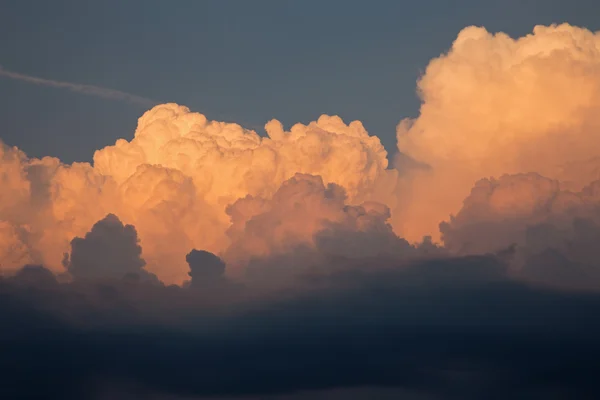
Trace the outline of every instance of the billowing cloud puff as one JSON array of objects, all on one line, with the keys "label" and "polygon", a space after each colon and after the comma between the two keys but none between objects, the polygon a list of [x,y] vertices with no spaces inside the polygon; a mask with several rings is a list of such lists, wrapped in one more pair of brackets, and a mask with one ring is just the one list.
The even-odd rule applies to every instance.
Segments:
[{"label": "billowing cloud puff", "polygon": [[525,244],[527,229],[532,226],[549,223],[554,224],[562,228],[570,224],[577,218],[600,222],[600,181],[594,182],[579,192],[573,192],[562,188],[559,182],[534,173],[528,174],[505,175],[498,179],[483,179],[476,183],[470,194],[464,201],[462,209],[447,222],[442,223],[440,228],[446,248],[454,252],[463,253],[477,253],[492,252],[513,244]]},{"label": "billowing cloud puff", "polygon": [[164,104],[156,107],[144,114],[139,120],[134,139],[130,142],[121,139],[113,146],[97,151],[94,156],[94,167],[100,174],[113,176],[117,182],[123,182],[134,174],[140,165],[149,164],[175,169],[192,178],[199,193],[209,204],[223,208],[239,198],[249,195],[268,197],[274,193],[281,183],[298,172],[319,175],[328,183],[334,182],[345,188],[352,199],[366,197],[373,193],[376,183],[392,172],[386,170],[388,164],[386,152],[377,137],[370,136],[360,122],[355,121],[347,125],[338,117],[321,116],[318,120],[307,125],[295,124],[289,132],[285,132],[280,121],[272,120],[265,126],[269,138],[262,138],[252,131],[233,123],[210,121],[202,114],[192,112],[186,107],[173,104]]},{"label": "billowing cloud puff", "polygon": [[409,185],[410,200],[406,200],[405,217],[405,231],[411,238],[434,231],[438,222],[457,210],[474,182],[483,177],[524,172],[534,172],[569,183],[571,189],[578,190],[591,181],[599,178],[600,108],[600,34],[565,24],[557,26],[536,26],[532,34],[516,39],[502,33],[492,34],[483,28],[469,27],[461,31],[448,53],[432,60],[417,85],[422,102],[419,118],[406,120],[398,126],[397,134],[401,160],[407,156],[430,167],[418,170]]},{"label": "billowing cloud puff", "polygon": [[140,278],[156,280],[153,276],[143,269],[146,263],[141,257],[142,250],[140,246],[135,227],[131,225],[124,225],[117,216],[110,214],[103,219],[97,222],[83,238],[77,237],[71,241],[71,255],[65,259],[65,265],[72,276],[76,279],[121,279],[130,274],[137,274]]},{"label": "billowing cloud puff", "polygon": [[281,185],[279,189],[270,199],[248,196],[235,202],[227,211],[231,218],[232,224],[227,233],[231,240],[231,246],[224,256],[233,263],[254,258],[258,259],[289,254],[298,255],[298,251],[318,252],[333,256],[366,257],[387,254],[402,254],[411,250],[410,244],[395,235],[388,221],[390,214],[389,207],[378,203],[368,202],[358,205],[348,205],[346,192],[341,186],[331,183],[326,185],[321,177],[307,174],[297,174]]},{"label": "billowing cloud puff", "polygon": [[485,179],[478,182],[464,202],[463,207],[458,214],[440,226],[445,246],[448,250],[460,254],[491,253],[514,247],[515,253],[513,264],[515,272],[536,280],[554,284],[561,283],[570,285],[600,287],[600,249],[596,244],[600,238],[600,180],[593,182],[578,192],[563,189],[558,181],[543,177],[538,174],[505,175],[498,179]]},{"label": "billowing cloud puff", "polygon": [[224,232],[226,224],[218,219],[216,210],[206,203],[198,193],[192,179],[178,170],[155,165],[144,164],[138,167],[132,176],[120,185],[120,195],[123,205],[120,217],[134,225],[138,231],[144,252],[144,257],[148,263],[148,269],[155,272],[166,282],[180,282],[187,276],[188,268],[185,262],[185,256],[192,248],[203,246],[213,251],[219,251],[224,245]]},{"label": "billowing cloud puff", "polygon": [[21,229],[6,221],[0,221],[0,273],[11,272],[20,268],[23,266],[32,262],[32,258],[30,255],[30,250],[21,236],[28,234],[25,230]]},{"label": "billowing cloud puff", "polygon": [[210,287],[223,282],[223,278],[225,271],[225,264],[219,257],[209,252],[195,249],[186,255],[186,262],[188,263],[190,270],[189,275],[192,279],[190,285],[195,288]]}]

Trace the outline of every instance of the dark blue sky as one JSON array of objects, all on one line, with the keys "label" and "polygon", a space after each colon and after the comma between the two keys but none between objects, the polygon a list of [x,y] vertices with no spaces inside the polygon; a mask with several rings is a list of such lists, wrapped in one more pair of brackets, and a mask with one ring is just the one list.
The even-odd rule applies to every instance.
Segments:
[{"label": "dark blue sky", "polygon": [[[108,87],[165,102],[174,101],[206,114],[210,119],[233,121],[258,130],[271,118],[280,119],[287,128],[295,122],[309,122],[324,113],[339,115],[347,121],[360,119],[371,133],[379,136],[389,151],[395,148],[395,126],[402,117],[417,115],[419,103],[415,93],[415,81],[430,59],[447,50],[459,31],[467,25],[482,25],[492,31],[504,31],[514,36],[529,33],[534,25],[565,22],[600,30],[600,2],[596,0],[416,1],[291,0],[234,1],[230,0],[178,1],[5,0],[0,7],[0,65],[9,70],[45,78]],[[131,138],[138,118],[145,109],[134,105],[31,84],[0,77],[0,138],[9,144],[18,146],[32,156],[53,155],[67,161],[90,161],[94,150],[113,143],[118,137]]]}]

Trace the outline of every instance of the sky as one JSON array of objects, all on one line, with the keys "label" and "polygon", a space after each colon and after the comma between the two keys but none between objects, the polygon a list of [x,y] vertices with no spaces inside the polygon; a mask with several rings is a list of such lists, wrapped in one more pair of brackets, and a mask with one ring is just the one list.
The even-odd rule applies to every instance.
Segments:
[{"label": "sky", "polygon": [[296,1],[34,2],[3,2],[0,14],[0,344],[0,398],[207,400],[400,399],[600,399],[598,379],[600,291],[600,25],[600,6],[593,1],[415,2]]},{"label": "sky", "polygon": [[[176,4],[157,0],[119,2],[115,1],[58,0],[51,3],[28,1],[5,1],[0,18],[0,65],[8,70],[47,79],[99,86],[131,93],[161,102],[176,102],[216,120],[237,122],[245,127],[261,131],[268,120],[276,117],[288,128],[297,122],[307,123],[322,114],[339,115],[346,121],[361,120],[370,133],[379,136],[388,151],[396,152],[395,127],[402,118],[418,115],[419,100],[416,94],[416,81],[431,59],[448,50],[453,37],[465,26],[476,25],[518,36],[529,33],[534,25],[567,22],[594,30],[600,29],[598,3],[593,0],[507,0],[502,2],[474,0],[446,1],[314,1],[181,1]],[[52,155],[66,162],[91,160],[94,150],[114,143],[117,138],[131,138],[137,121],[146,108],[49,87],[43,87],[0,77],[0,114],[3,141],[37,157]]]}]

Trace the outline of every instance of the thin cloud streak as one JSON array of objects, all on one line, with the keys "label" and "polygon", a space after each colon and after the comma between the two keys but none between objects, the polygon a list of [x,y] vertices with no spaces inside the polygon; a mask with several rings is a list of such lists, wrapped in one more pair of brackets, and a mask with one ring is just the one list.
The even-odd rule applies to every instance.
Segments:
[{"label": "thin cloud streak", "polygon": [[118,100],[146,107],[151,107],[157,104],[156,101],[143,97],[120,91],[112,89],[89,85],[46,79],[28,75],[8,70],[0,66],[0,75],[10,79],[17,80],[34,84],[58,88],[64,88],[76,92],[103,98],[114,100]]}]

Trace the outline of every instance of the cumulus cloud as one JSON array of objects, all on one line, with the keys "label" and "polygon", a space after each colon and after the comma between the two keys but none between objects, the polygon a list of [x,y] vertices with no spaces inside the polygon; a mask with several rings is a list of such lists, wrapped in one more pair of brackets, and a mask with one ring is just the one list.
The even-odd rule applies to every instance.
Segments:
[{"label": "cumulus cloud", "polygon": [[[287,132],[276,119],[266,124],[267,138],[233,123],[210,121],[203,115],[176,104],[163,104],[150,109],[139,119],[134,138],[130,142],[123,139],[95,153],[93,165],[85,163],[63,164],[56,158],[31,159],[19,150],[2,144],[1,172],[9,190],[0,194],[0,219],[11,226],[4,229],[11,237],[12,245],[1,245],[14,254],[20,246],[28,249],[29,259],[23,261],[40,263],[56,271],[61,269],[62,254],[69,251],[70,241],[75,237],[84,235],[94,223],[111,212],[137,229],[148,269],[167,283],[182,283],[187,277],[188,268],[184,257],[192,248],[201,248],[216,254],[224,252],[231,245],[227,231],[232,223],[226,209],[240,198],[248,196],[270,199],[284,182],[298,173],[319,175],[325,184],[335,183],[345,191],[349,206],[376,200],[393,208],[396,196],[397,171],[388,168],[387,154],[377,137],[370,136],[359,121],[346,124],[338,117],[323,116],[307,125],[296,124]],[[28,232],[25,239],[14,230]]]},{"label": "cumulus cloud", "polygon": [[[148,269],[167,283],[182,283],[187,277],[186,253],[197,247],[219,255],[231,254],[234,241],[237,248],[259,246],[251,252],[273,252],[274,247],[294,241],[335,251],[372,248],[382,240],[404,246],[388,233],[390,223],[395,234],[414,243],[426,236],[442,239],[437,224],[459,210],[462,202],[477,179],[510,173],[533,172],[561,181],[561,187],[576,191],[598,177],[600,154],[596,151],[600,121],[596,110],[600,105],[600,88],[598,34],[566,25],[535,28],[532,34],[515,39],[474,27],[463,29],[447,54],[432,60],[418,84],[423,103],[418,119],[402,121],[397,132],[400,154],[394,170],[389,168],[387,154],[377,137],[370,135],[358,120],[347,124],[338,117],[325,115],[306,125],[296,124],[287,132],[277,119],[266,123],[267,138],[233,123],[213,121],[178,104],[161,104],[141,116],[133,140],[120,140],[94,154],[94,164],[77,163],[68,166],[53,158],[31,159],[17,149],[2,145],[0,172],[8,189],[0,194],[0,218],[3,222],[2,235],[7,236],[0,248],[11,268],[22,262],[39,263],[60,271],[62,255],[74,237],[84,235],[92,224],[110,212],[137,228]],[[337,213],[324,207],[298,212],[299,217],[283,211],[267,211],[296,224],[295,240],[274,235],[271,239],[246,236],[242,245],[237,238],[244,229],[256,229],[257,220],[272,224],[265,215],[246,226],[246,219],[265,212],[284,184],[298,173],[319,176],[326,188],[331,183],[345,191],[344,207],[363,207],[346,212],[360,224],[372,217],[390,212],[389,220],[377,227],[356,226],[341,233],[341,215],[324,217],[331,225],[324,227],[319,212]],[[249,215],[235,222],[232,205],[237,203],[235,213]],[[371,240],[372,246],[353,246]]]},{"label": "cumulus cloud", "polygon": [[514,39],[503,33],[492,34],[482,27],[468,27],[461,31],[448,52],[432,60],[417,85],[422,104],[419,116],[413,120],[404,120],[398,127],[399,168],[413,166],[413,172],[407,175],[406,198],[398,216],[403,232],[412,239],[424,234],[435,233],[437,224],[451,213],[457,212],[461,202],[475,181],[481,178],[506,174],[534,172],[568,183],[571,189],[576,190],[598,178],[600,127],[600,34],[566,24],[535,27],[532,34]]},{"label": "cumulus cloud", "polygon": [[516,273],[546,284],[593,288],[600,288],[600,253],[594,244],[600,237],[600,180],[591,183],[580,191],[571,191],[562,187],[561,182],[533,173],[527,174],[505,175],[498,179],[485,179],[477,182],[458,213],[440,226],[446,249],[457,254],[481,254],[514,247],[516,251],[513,264]]},{"label": "cumulus cloud", "polygon": [[[320,176],[298,174],[284,182],[271,198],[265,198],[250,196],[240,199],[227,208],[227,212],[231,217],[231,227],[226,231],[232,243],[223,256],[232,264],[241,263],[245,265],[253,259],[272,259],[277,256],[277,264],[306,264],[310,257],[327,256],[357,257],[392,256],[410,256],[413,249],[408,242],[396,236],[389,222],[390,212],[388,207],[380,203],[368,202],[357,205],[348,204],[349,199],[344,188],[334,183],[325,184]],[[282,262],[287,255],[288,261]]]},{"label": "cumulus cloud", "polygon": [[295,124],[289,132],[285,132],[280,122],[275,120],[269,122],[265,127],[269,137],[261,138],[254,132],[233,123],[210,121],[202,114],[190,112],[188,108],[170,103],[155,107],[140,118],[134,139],[130,142],[121,139],[113,146],[97,151],[94,157],[94,166],[101,174],[113,176],[120,183],[134,174],[137,167],[144,164],[160,165],[180,171],[193,179],[198,191],[203,194],[209,203],[223,207],[245,195],[271,195],[281,183],[298,172],[319,175],[327,182],[335,182],[346,188],[352,198],[367,197],[375,191],[377,181],[394,172],[387,170],[387,154],[377,137],[370,136],[359,121],[347,125],[338,117],[323,116],[308,125]]},{"label": "cumulus cloud", "polygon": [[146,263],[141,257],[142,249],[140,245],[136,230],[132,225],[124,225],[115,214],[109,214],[103,219],[97,222],[83,238],[77,237],[71,241],[71,255],[65,254],[64,264],[70,274],[76,279],[121,279],[130,274],[134,274],[146,279],[156,278],[143,269]]}]

